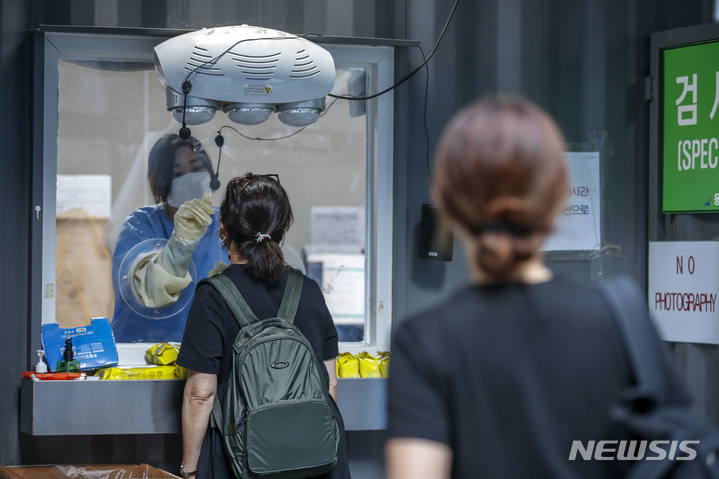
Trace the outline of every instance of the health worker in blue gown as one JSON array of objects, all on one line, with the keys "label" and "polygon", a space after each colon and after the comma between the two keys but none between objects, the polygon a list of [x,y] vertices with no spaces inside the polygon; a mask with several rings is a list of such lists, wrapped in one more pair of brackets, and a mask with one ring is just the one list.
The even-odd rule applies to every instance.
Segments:
[{"label": "health worker in blue gown", "polygon": [[211,203],[210,186],[213,177],[211,162],[201,143],[193,137],[182,139],[178,134],[166,134],[157,141],[150,152],[148,164],[149,185],[157,204],[138,208],[129,215],[121,227],[113,256],[113,285],[115,293],[115,305],[112,325],[116,342],[177,342],[181,340],[197,281],[208,276],[214,267],[229,258],[219,239],[219,215]]}]

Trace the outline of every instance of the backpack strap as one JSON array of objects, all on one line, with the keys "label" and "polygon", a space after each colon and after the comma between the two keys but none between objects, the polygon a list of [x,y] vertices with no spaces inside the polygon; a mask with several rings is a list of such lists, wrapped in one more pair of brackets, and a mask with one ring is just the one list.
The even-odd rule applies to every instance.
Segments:
[{"label": "backpack strap", "polygon": [[204,279],[203,281],[211,284],[221,295],[237,321],[241,329],[251,323],[258,322],[258,318],[254,314],[240,292],[232,281],[226,276],[220,273]]},{"label": "backpack strap", "polygon": [[302,291],[304,279],[304,275],[298,270],[292,267],[288,266],[289,272],[288,278],[284,294],[278,313],[278,317],[282,318],[291,324],[293,323],[299,303]]},{"label": "backpack strap", "polygon": [[[220,293],[229,308],[235,317],[241,329],[248,325],[259,321],[234,283],[226,276],[222,274],[217,274],[210,277],[203,279],[202,282],[208,282]],[[292,324],[297,311],[302,291],[304,279],[304,275],[297,269],[288,266],[289,274],[283,297],[277,316]]]},{"label": "backpack strap", "polygon": [[219,398],[219,395],[216,394],[210,416],[210,422],[209,424],[211,428],[219,429],[219,430],[224,437],[225,433],[223,426],[224,418]]}]

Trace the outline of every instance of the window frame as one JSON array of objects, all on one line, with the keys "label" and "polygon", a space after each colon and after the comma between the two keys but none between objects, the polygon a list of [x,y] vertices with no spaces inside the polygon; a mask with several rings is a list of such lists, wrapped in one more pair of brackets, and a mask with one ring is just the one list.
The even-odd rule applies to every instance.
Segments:
[{"label": "window frame", "polygon": [[[30,212],[36,219],[31,230],[33,253],[31,260],[31,288],[30,327],[33,337],[40,344],[41,324],[55,322],[56,246],[56,200],[59,60],[99,60],[125,62],[154,62],[153,47],[165,40],[186,32],[173,30],[101,29],[55,28],[39,31],[35,43],[37,51],[35,64],[33,162],[33,204]],[[372,353],[389,350],[392,321],[392,303],[393,171],[394,94],[392,90],[366,102],[367,133],[366,144],[366,233],[365,316],[365,340],[360,343],[340,343],[340,351],[355,353],[366,351]],[[371,93],[383,90],[392,85],[394,78],[394,47],[374,43],[363,45],[358,38],[347,39],[322,37],[330,43],[316,42],[332,54],[338,65],[364,67],[367,73],[367,91]],[[134,364],[142,360],[147,343],[118,343],[121,364]]]}]

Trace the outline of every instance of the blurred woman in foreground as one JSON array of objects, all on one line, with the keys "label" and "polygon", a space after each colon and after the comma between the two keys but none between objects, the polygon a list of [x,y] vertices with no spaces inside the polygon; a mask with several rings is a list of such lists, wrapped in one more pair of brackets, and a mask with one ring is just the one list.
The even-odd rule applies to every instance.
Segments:
[{"label": "blurred woman in foreground", "polygon": [[573,441],[630,439],[628,433],[609,418],[610,407],[623,389],[631,384],[630,368],[609,306],[597,287],[557,276],[544,264],[540,249],[563,205],[569,187],[562,134],[549,116],[530,102],[517,98],[489,98],[467,107],[452,120],[444,132],[437,151],[432,192],[444,216],[458,234],[466,252],[471,281],[441,304],[401,323],[393,335],[386,454],[388,479],[497,478],[621,478],[629,461],[568,461]]}]

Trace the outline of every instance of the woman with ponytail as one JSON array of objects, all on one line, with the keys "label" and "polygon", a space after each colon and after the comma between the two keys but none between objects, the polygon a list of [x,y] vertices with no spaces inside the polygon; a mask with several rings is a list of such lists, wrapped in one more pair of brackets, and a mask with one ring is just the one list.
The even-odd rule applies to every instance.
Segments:
[{"label": "woman with ponytail", "polygon": [[280,244],[293,221],[292,209],[286,192],[280,183],[278,175],[255,175],[249,173],[244,176],[233,179],[228,184],[225,199],[220,208],[220,236],[225,247],[230,253],[231,264],[242,264],[249,275],[270,285],[276,285],[285,270],[285,261]]},{"label": "woman with ponytail", "polygon": [[[229,253],[230,264],[221,273],[233,281],[259,320],[276,317],[284,293],[289,271],[280,245],[293,221],[292,209],[288,196],[277,175],[257,175],[248,173],[229,182],[220,209],[220,239]],[[200,478],[233,478],[219,431],[208,426],[215,395],[223,398],[231,369],[233,344],[239,332],[239,326],[219,293],[210,284],[199,284],[190,311],[177,363],[189,370],[183,401],[182,423],[183,437],[183,475]],[[294,324],[309,341],[318,360],[325,365],[324,371],[331,397],[336,401],[338,341],[337,331],[317,282],[305,277]],[[322,478],[350,479],[343,422],[338,407],[333,403],[335,415],[340,427],[339,464]]]},{"label": "woman with ponytail", "polygon": [[564,204],[569,186],[562,134],[550,117],[533,104],[521,98],[492,97],[468,106],[451,120],[440,140],[436,155],[432,192],[446,222],[454,228],[464,246],[470,282],[439,305],[402,322],[393,330],[388,398],[388,439],[386,447],[387,479],[508,478],[623,478],[629,461],[569,460],[574,441],[630,440],[629,433],[609,418],[610,408],[631,381],[630,369],[610,307],[597,287],[555,275],[543,262],[541,247]]}]

